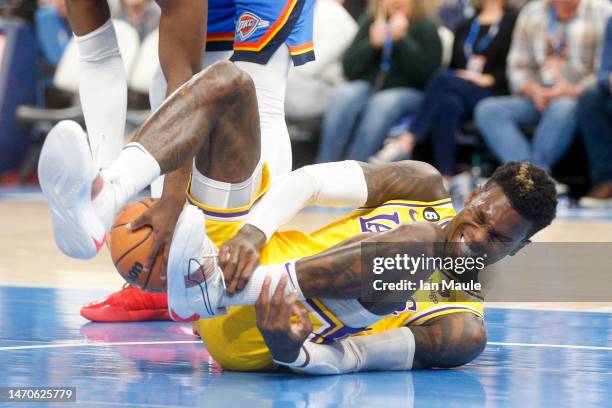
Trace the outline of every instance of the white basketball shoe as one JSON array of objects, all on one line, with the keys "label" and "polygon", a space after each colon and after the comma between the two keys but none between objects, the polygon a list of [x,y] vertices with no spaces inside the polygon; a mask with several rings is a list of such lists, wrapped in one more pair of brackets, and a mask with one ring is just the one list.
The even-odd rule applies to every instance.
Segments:
[{"label": "white basketball shoe", "polygon": [[179,218],[175,229],[170,249],[167,268],[168,287],[167,285],[169,314],[174,321],[193,321],[222,315],[226,313],[226,308],[218,306],[225,292],[225,285],[222,272],[217,261],[218,250],[205,232],[205,216],[196,206],[186,204]]},{"label": "white basketball shoe", "polygon": [[51,214],[55,241],[58,246],[66,255],[81,259],[89,259],[94,257],[105,243],[105,230],[102,220],[95,210],[92,201],[92,185],[97,176],[97,171],[88,145],[87,136],[78,123],[70,121],[62,121],[55,126],[47,136],[41,152],[38,168],[38,176],[42,190],[47,199]]}]

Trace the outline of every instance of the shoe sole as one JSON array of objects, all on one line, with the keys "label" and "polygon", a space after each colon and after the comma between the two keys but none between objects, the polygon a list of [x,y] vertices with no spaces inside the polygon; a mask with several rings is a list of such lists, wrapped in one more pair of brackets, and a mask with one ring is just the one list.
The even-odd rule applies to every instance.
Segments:
[{"label": "shoe sole", "polygon": [[96,171],[87,141],[87,137],[79,125],[74,122],[62,121],[55,126],[47,136],[41,152],[38,169],[38,175],[41,188],[47,199],[51,214],[55,242],[62,252],[71,257],[81,259],[92,259],[105,243],[105,233],[103,225],[95,211],[91,199],[91,193],[92,183],[96,176]]},{"label": "shoe sole", "polygon": [[202,246],[203,234],[205,224],[202,222],[204,217],[197,208],[191,205],[187,205],[182,211],[175,229],[170,248],[167,269],[168,284],[167,288],[168,298],[168,307],[173,320],[182,321],[188,321],[197,320],[198,316],[194,313],[188,301],[188,296],[185,282],[188,277],[189,273],[190,264],[194,254],[199,254]]},{"label": "shoe sole", "polygon": [[80,312],[81,316],[93,322],[129,322],[152,321],[165,321],[172,320],[170,317],[167,309],[154,309],[146,310],[130,311],[117,307],[106,307],[103,309],[91,309],[83,308]]}]

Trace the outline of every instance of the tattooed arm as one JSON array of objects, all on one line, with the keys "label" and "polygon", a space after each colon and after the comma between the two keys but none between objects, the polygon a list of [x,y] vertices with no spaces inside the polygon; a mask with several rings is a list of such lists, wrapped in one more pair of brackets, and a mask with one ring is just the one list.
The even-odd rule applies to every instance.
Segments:
[{"label": "tattooed arm", "polygon": [[430,202],[447,198],[448,194],[444,187],[440,173],[432,166],[426,163],[417,161],[402,161],[394,163],[377,165],[371,164],[361,164],[368,188],[368,199],[366,205],[371,206],[379,205],[391,200],[403,199]]},{"label": "tattooed arm", "polygon": [[[388,291],[376,291],[364,292],[372,278],[371,269],[364,264],[362,257],[363,243],[380,243],[384,244],[376,248],[376,256],[392,258],[401,253],[413,257],[426,256],[440,256],[441,245],[434,245],[443,241],[443,233],[441,228],[435,224],[424,222],[404,224],[390,231],[359,236],[362,240],[355,238],[315,255],[301,259],[296,262],[296,274],[299,285],[305,297],[309,298],[358,299],[365,308],[376,315],[386,315],[397,310],[400,305],[406,302],[414,292],[409,290],[402,291],[404,298],[400,299]],[[390,270],[385,273],[385,280],[390,281],[410,280],[416,283],[429,277],[434,270],[429,268],[419,268],[408,275],[402,270]],[[364,297],[368,302],[361,300]]]},{"label": "tattooed arm", "polygon": [[382,371],[456,367],[470,362],[480,354],[486,345],[486,335],[482,319],[469,313],[458,313],[444,316],[434,319],[426,326],[404,327],[364,336],[352,336],[330,344],[317,344],[306,341],[312,331],[312,325],[304,309],[298,308],[295,304],[295,293],[283,298],[287,278],[283,278],[273,295],[269,295],[269,278],[265,282],[256,305],[257,325],[274,359],[278,364],[291,367],[293,371],[306,374],[324,375],[377,370]]}]

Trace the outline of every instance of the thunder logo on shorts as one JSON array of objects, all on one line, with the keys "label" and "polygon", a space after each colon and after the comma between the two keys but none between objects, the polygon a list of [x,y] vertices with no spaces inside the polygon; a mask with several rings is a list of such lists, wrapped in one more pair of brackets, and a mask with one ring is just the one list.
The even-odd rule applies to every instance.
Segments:
[{"label": "thunder logo on shorts", "polygon": [[234,50],[233,60],[266,64],[274,53],[282,44],[286,44],[289,49],[294,65],[301,65],[314,59],[313,37],[313,16],[314,0],[285,0],[273,1],[269,0],[239,1],[211,0],[209,5],[207,51]]}]

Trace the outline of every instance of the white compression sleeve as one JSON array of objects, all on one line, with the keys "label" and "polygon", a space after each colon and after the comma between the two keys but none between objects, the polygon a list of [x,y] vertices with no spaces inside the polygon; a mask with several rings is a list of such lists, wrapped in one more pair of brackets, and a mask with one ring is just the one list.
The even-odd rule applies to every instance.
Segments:
[{"label": "white compression sleeve", "polygon": [[285,296],[289,295],[291,292],[296,291],[298,296],[298,300],[303,300],[305,299],[298,282],[295,269],[295,261],[283,263],[263,266],[259,266],[254,272],[243,290],[231,296],[225,296],[221,299],[220,306],[237,306],[254,305],[261,293],[265,277],[270,277],[269,295],[272,296],[278,285],[282,276],[287,275],[288,279],[287,285],[285,289]]},{"label": "white compression sleeve", "polygon": [[114,28],[110,19],[105,24],[93,31],[83,36],[75,36],[79,51],[80,59],[80,68],[79,91],[90,144],[96,165],[102,168],[108,167],[117,156],[123,147],[127,105],[127,81],[125,69],[120,53]]},{"label": "white compression sleeve", "polygon": [[268,192],[252,210],[247,222],[264,232],[268,240],[279,227],[292,218],[304,207],[308,205],[321,205],[360,206],[365,204],[368,194],[367,185],[362,168],[356,161],[345,161],[313,165],[304,167],[273,181]]},{"label": "white compression sleeve", "polygon": [[408,370],[412,369],[415,350],[415,342],[413,332],[405,326],[397,329],[370,335],[348,337],[332,344],[318,344],[308,341],[303,345],[297,360],[289,364],[282,362],[274,361],[279,364],[289,366],[294,372],[317,375],[330,375],[364,371],[389,371]]}]

